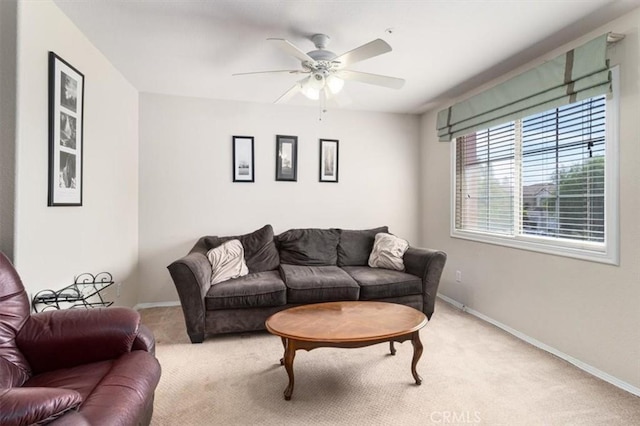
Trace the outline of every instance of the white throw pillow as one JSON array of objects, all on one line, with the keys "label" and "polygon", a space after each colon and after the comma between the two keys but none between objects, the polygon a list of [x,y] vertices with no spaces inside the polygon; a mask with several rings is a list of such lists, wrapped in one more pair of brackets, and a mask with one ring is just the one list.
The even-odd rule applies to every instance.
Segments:
[{"label": "white throw pillow", "polygon": [[405,270],[403,259],[404,254],[409,249],[409,244],[407,241],[390,234],[383,233],[376,234],[372,251],[370,255],[368,263],[370,267],[381,268],[403,271]]},{"label": "white throw pillow", "polygon": [[249,271],[246,265],[244,257],[244,248],[239,240],[235,239],[226,242],[219,246],[212,249],[207,252],[207,256],[212,266],[212,270],[211,285],[242,276],[247,275]]}]

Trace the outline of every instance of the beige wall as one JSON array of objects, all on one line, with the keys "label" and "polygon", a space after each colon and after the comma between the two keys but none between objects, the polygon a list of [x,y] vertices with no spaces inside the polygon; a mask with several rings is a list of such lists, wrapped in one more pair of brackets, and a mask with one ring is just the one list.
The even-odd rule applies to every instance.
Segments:
[{"label": "beige wall", "polygon": [[[138,93],[52,2],[48,1],[22,1],[18,3],[18,28],[16,206],[15,263],[30,294],[44,288],[59,288],[72,283],[74,275],[84,272],[110,271],[122,285],[122,297],[117,303],[133,306],[138,298],[133,282],[136,274],[138,243],[138,164]],[[48,51],[53,51],[85,74],[84,133],[84,182],[82,207],[47,207],[48,167]]]},{"label": "beige wall", "polygon": [[[418,178],[419,120],[418,116],[331,110],[318,122],[318,109],[210,100],[147,94],[140,96],[140,302],[178,301],[177,294],[166,267],[172,261],[186,254],[198,237],[205,235],[230,235],[249,232],[270,223],[277,234],[294,227],[338,227],[358,229],[386,225],[395,233],[414,242],[418,239]],[[232,183],[232,139],[233,135],[255,136],[256,183]],[[275,134],[298,135],[298,182],[275,182]],[[318,183],[319,141],[320,137],[339,139],[339,183]]]},{"label": "beige wall", "polygon": [[[620,112],[620,266],[612,266],[463,240],[450,237],[450,203],[451,195],[450,144],[437,142],[435,127],[437,108],[422,117],[422,127],[422,243],[440,248],[448,253],[448,262],[442,278],[440,292],[472,309],[622,381],[638,389],[640,384],[640,222],[637,217],[640,206],[640,135],[640,103],[638,57],[639,51],[638,28],[640,13],[636,11],[544,57],[549,58],[606,31],[625,33],[627,38],[611,50],[612,64],[620,64],[621,83]],[[462,271],[462,283],[455,283],[455,270]],[[510,76],[504,76],[492,85]]]}]

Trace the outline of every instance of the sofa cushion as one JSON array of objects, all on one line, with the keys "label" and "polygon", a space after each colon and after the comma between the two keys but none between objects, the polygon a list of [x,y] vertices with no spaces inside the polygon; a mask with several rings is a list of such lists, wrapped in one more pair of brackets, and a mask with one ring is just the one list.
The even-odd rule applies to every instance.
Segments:
[{"label": "sofa cushion", "polygon": [[273,229],[271,225],[265,225],[264,227],[251,233],[235,236],[228,236],[220,237],[210,236],[202,238],[191,251],[197,250],[203,244],[207,251],[218,246],[227,241],[235,239],[239,239],[245,251],[245,261],[250,273],[276,270],[280,263],[279,255],[274,240]]},{"label": "sofa cushion", "polygon": [[80,395],[77,391],[61,388],[37,387],[14,387],[12,388],[0,389],[0,405],[3,409],[0,412],[0,424],[5,425],[13,425],[24,424],[35,425],[46,424],[63,415],[67,412],[76,408],[83,401]]},{"label": "sofa cushion", "polygon": [[205,297],[205,306],[206,310],[230,309],[236,308],[247,308],[281,306],[287,303],[286,296],[286,287],[280,276],[279,271],[266,271],[247,275],[216,284],[210,288]]},{"label": "sofa cushion", "polygon": [[[80,365],[80,366],[55,370],[36,375],[24,383],[23,387],[39,387],[64,388],[78,392],[83,399],[78,411],[87,424],[96,425],[130,425],[143,423],[140,416],[144,414],[146,405],[153,399],[154,390],[158,383],[160,376],[160,365],[155,357],[145,351],[132,351],[124,354],[116,359]],[[76,424],[71,421],[65,422],[66,416],[59,419],[57,424]]]},{"label": "sofa cushion", "polygon": [[421,278],[407,273],[388,269],[372,268],[365,266],[349,266],[343,268],[345,272],[351,276],[360,286],[360,300],[371,300],[412,295],[418,295],[422,293],[422,282]]},{"label": "sofa cushion", "polygon": [[248,269],[245,262],[243,246],[240,241],[236,239],[232,239],[208,251],[207,257],[212,266],[211,283],[212,285],[234,278],[240,277],[248,274]]},{"label": "sofa cushion", "polygon": [[280,269],[287,288],[287,299],[288,303],[312,303],[332,301],[353,300],[358,300],[360,287],[347,273],[337,266],[313,266],[293,265],[281,264]]},{"label": "sofa cushion", "polygon": [[337,266],[366,266],[374,244],[375,235],[379,233],[388,233],[388,226],[381,227],[367,230],[340,230],[340,236],[339,243],[337,247]]},{"label": "sofa cushion", "polygon": [[280,256],[280,262],[284,264],[314,266],[319,266],[336,265],[337,261],[337,247],[340,235],[338,229],[291,229],[277,236],[276,240]]},{"label": "sofa cushion", "polygon": [[390,234],[380,233],[375,236],[373,248],[368,263],[369,266],[375,268],[383,268],[404,271],[405,269],[403,261],[403,256],[409,247],[409,243],[407,241]]}]

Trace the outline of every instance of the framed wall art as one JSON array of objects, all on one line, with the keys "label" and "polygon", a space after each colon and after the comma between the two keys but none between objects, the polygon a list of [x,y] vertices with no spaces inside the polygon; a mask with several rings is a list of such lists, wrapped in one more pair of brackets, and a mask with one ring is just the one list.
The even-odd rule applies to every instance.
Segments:
[{"label": "framed wall art", "polygon": [[339,141],[331,139],[320,139],[319,166],[319,182],[329,182],[338,183],[339,156]]},{"label": "framed wall art", "polygon": [[297,136],[276,135],[276,181],[297,181]]},{"label": "framed wall art", "polygon": [[85,79],[83,74],[53,52],[49,52],[49,173],[48,206],[82,206],[83,167],[83,108]]},{"label": "framed wall art", "polygon": [[254,138],[249,136],[233,136],[233,182],[254,182]]}]

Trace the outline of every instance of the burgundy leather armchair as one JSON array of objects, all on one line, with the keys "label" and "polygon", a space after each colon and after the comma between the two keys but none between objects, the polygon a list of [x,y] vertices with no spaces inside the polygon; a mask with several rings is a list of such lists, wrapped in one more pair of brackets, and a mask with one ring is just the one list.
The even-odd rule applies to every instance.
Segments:
[{"label": "burgundy leather armchair", "polygon": [[161,368],[154,355],[155,343],[153,335],[149,329],[140,324],[139,314],[132,309],[119,307],[92,309],[51,310],[31,315],[28,298],[18,274],[4,254],[0,253],[0,425],[25,425],[50,423],[56,425],[149,425],[152,416],[154,392],[160,378]]}]

